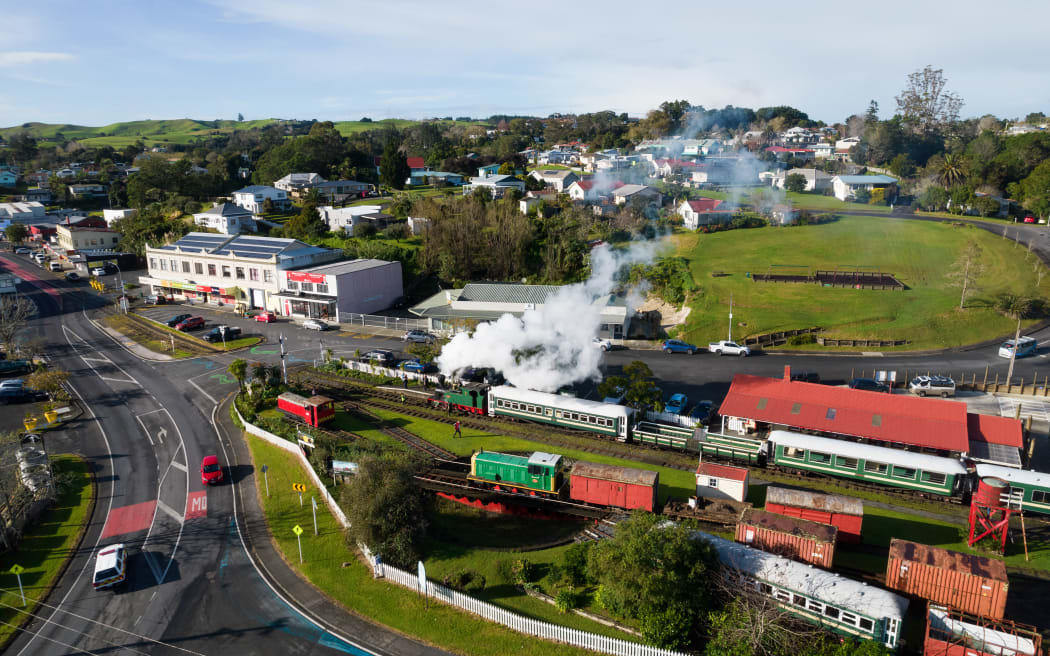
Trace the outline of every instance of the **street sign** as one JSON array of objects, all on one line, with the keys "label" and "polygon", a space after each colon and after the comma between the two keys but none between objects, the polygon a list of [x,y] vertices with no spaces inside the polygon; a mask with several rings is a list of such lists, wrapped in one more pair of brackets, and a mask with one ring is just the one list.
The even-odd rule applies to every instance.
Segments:
[{"label": "street sign", "polygon": [[263,464],[261,467],[262,472],[265,474],[268,470],[268,466],[267,464]]},{"label": "street sign", "polygon": [[305,492],[306,490],[306,486],[305,484],[297,483],[293,483],[292,486],[294,491],[300,492]]},{"label": "street sign", "polygon": [[24,568],[18,564],[14,564],[10,570],[16,577],[18,584],[23,607],[26,607],[26,602],[23,585],[21,579],[20,574],[24,572]]},{"label": "street sign", "polygon": [[16,564],[11,567],[10,571],[12,574],[19,575],[25,571],[21,565]]},{"label": "street sign", "polygon": [[294,534],[298,536],[302,534],[303,533],[303,529],[299,525],[295,525],[292,530]]},{"label": "street sign", "polygon": [[300,558],[300,563],[303,564],[303,559],[301,543],[301,534],[303,533],[303,529],[298,524],[292,529],[295,534],[297,538],[298,549]]}]

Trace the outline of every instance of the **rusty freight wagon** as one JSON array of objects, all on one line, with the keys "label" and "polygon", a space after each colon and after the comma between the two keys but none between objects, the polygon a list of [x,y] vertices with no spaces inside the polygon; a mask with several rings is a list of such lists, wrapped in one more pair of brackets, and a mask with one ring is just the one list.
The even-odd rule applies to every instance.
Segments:
[{"label": "rusty freight wagon", "polygon": [[775,513],[803,519],[824,524],[830,524],[838,527],[837,538],[840,543],[860,543],[863,518],[863,505],[861,500],[850,497],[815,493],[807,491],[775,487],[767,487],[765,510]]},{"label": "rusty freight wagon", "polygon": [[834,526],[776,514],[762,510],[748,509],[743,514],[737,526],[735,540],[740,543],[795,560],[831,569],[834,555],[837,530]]},{"label": "rusty freight wagon", "polygon": [[1005,566],[1002,561],[957,552],[894,538],[890,545],[886,576],[886,587],[939,604],[944,604],[967,614],[998,619],[1003,619],[1009,586]]},{"label": "rusty freight wagon", "polygon": [[1036,627],[1010,621],[978,617],[959,612],[951,608],[930,603],[927,609],[927,624],[923,652],[924,656],[1038,656],[1043,653],[1041,649],[1042,637]]},{"label": "rusty freight wagon", "polygon": [[573,465],[570,481],[570,498],[574,500],[604,506],[612,506],[627,509],[643,509],[651,512],[655,509],[657,501],[658,472],[582,461],[578,461]]}]

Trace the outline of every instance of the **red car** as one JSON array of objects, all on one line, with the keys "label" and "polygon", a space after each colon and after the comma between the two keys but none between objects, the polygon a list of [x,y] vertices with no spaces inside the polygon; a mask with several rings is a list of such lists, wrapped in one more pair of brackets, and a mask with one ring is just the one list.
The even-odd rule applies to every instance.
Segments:
[{"label": "red car", "polygon": [[1031,216],[1025,216],[1023,220],[1024,223],[1035,223],[1037,222],[1035,217]]},{"label": "red car", "polygon": [[254,319],[259,322],[263,322],[268,323],[276,322],[276,316],[273,312],[265,311],[255,315]]},{"label": "red car", "polygon": [[187,318],[175,325],[175,329],[181,331],[187,331],[192,329],[201,328],[205,325],[205,321],[203,317],[198,316]]},{"label": "red car", "polygon": [[219,463],[217,456],[210,455],[203,458],[201,466],[201,480],[203,485],[219,484],[223,478],[222,468]]}]

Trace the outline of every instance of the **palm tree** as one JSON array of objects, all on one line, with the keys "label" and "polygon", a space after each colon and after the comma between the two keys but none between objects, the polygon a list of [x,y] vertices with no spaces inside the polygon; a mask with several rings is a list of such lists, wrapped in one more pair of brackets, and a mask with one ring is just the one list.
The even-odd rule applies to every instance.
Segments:
[{"label": "palm tree", "polygon": [[1009,389],[1015,362],[1016,346],[1019,339],[1022,319],[1032,316],[1037,306],[1036,299],[1007,292],[1004,292],[996,297],[994,303],[995,309],[1006,316],[1017,320],[1015,335],[1013,342],[1014,348],[1012,349],[1006,382]]},{"label": "palm tree", "polygon": [[228,371],[237,381],[242,392],[247,372],[247,362],[242,359],[236,359],[228,365]]},{"label": "palm tree", "polygon": [[267,384],[267,378],[269,370],[267,364],[260,362],[256,362],[252,364],[251,372],[252,374],[252,383],[258,383],[265,387]]},{"label": "palm tree", "polygon": [[282,379],[282,369],[280,365],[272,365],[267,368],[268,384],[274,386],[280,383]]},{"label": "palm tree", "polygon": [[961,156],[954,154],[948,153],[943,156],[942,161],[940,166],[939,179],[944,187],[948,189],[962,182],[966,177],[963,167],[963,161]]}]

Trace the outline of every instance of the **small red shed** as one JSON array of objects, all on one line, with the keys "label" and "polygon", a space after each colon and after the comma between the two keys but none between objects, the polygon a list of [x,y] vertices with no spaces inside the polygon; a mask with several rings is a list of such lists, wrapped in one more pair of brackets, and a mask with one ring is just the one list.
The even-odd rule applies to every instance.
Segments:
[{"label": "small red shed", "polygon": [[658,472],[612,465],[578,461],[572,468],[570,483],[570,498],[577,501],[606,506],[611,506],[628,509],[643,509],[651,512],[655,509],[657,501]]},{"label": "small red shed", "polygon": [[957,552],[904,540],[893,539],[890,544],[885,583],[887,588],[954,608],[965,613],[1002,620],[1004,615],[1009,584],[1004,563],[998,560]]},{"label": "small red shed", "polygon": [[767,552],[786,557],[795,560],[830,569],[834,556],[837,529],[833,526],[786,516],[762,510],[746,509],[737,526],[735,538],[736,542],[749,545]]},{"label": "small red shed", "polygon": [[748,489],[749,471],[745,468],[723,465],[701,461],[696,472],[696,493],[698,497],[721,499],[731,499],[742,503],[747,497]]},{"label": "small red shed", "polygon": [[834,525],[838,528],[837,537],[838,541],[844,543],[860,543],[863,518],[863,502],[859,499],[844,496],[821,494],[807,491],[775,487],[767,487],[765,509],[770,512],[820,523]]}]

